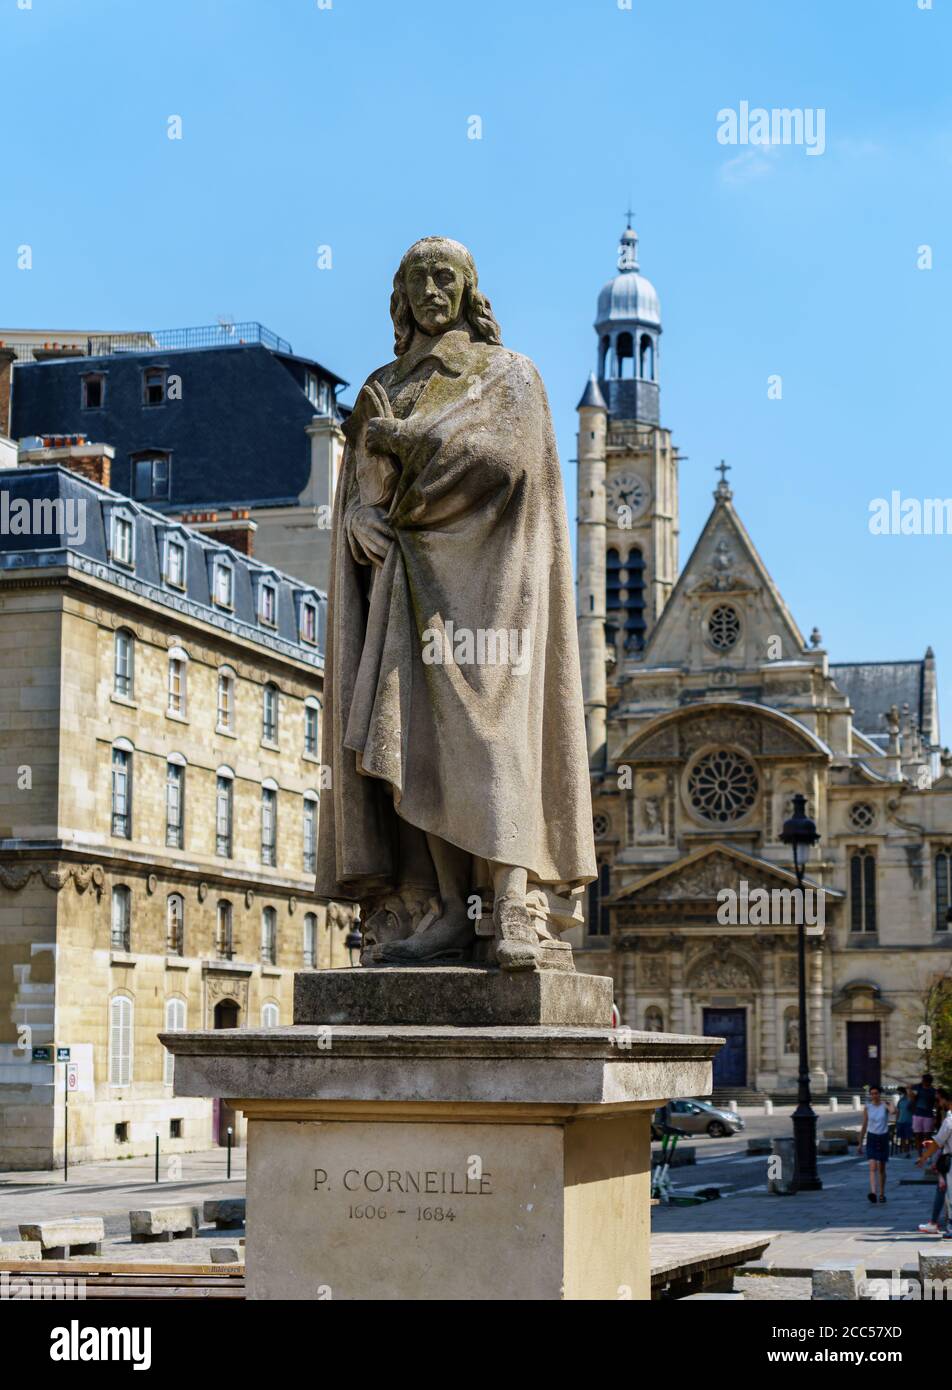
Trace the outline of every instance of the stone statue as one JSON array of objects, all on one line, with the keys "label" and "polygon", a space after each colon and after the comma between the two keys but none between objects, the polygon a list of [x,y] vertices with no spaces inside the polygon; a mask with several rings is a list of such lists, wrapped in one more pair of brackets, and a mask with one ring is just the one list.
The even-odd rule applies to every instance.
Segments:
[{"label": "stone statue", "polygon": [[497,963],[505,969],[573,968],[567,944],[555,941],[559,909],[596,876],[572,576],[562,480],[546,396],[534,364],[501,346],[500,331],[468,250],[453,240],[428,236],[410,247],[396,272],[390,307],[395,333],[395,359],[369,376],[344,427],[346,445],[335,497],[326,661],[323,763],[331,768],[331,791],[322,801],[316,887],[320,898],[359,901],[364,935],[362,964]]}]

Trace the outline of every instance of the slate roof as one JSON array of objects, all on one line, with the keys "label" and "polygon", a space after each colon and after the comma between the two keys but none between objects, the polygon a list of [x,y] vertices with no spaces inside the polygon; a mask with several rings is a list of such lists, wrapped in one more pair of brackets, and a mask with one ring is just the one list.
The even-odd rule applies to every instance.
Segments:
[{"label": "slate roof", "polygon": [[[317,412],[304,387],[309,370],[328,384],[331,399],[344,380],[310,359],[273,351],[259,343],[183,350],[160,349],[16,364],[13,374],[12,437],[78,434],[116,449],[111,478],[118,491],[133,494],[131,454],[155,449],[170,452],[170,497],[149,504],[173,509],[194,505],[232,504],[279,505],[298,499],[310,475],[310,443],[305,431]],[[143,370],[158,366],[181,378],[181,398],[150,406],[143,403]],[[82,378],[94,371],[106,379],[102,408],[83,409]]]},{"label": "slate roof", "polygon": [[925,661],[921,659],[863,663],[830,663],[829,670],[838,688],[849,700],[854,709],[853,724],[861,732],[885,748],[888,738],[885,715],[894,703],[901,710],[907,703],[911,714],[923,731],[934,736],[937,731],[931,730],[931,712],[926,703]]},{"label": "slate roof", "polygon": [[[222,628],[241,640],[252,641],[322,668],[326,628],[326,596],[301,582],[125,496],[56,464],[4,470],[0,475],[0,577],[18,569],[70,565],[162,605]],[[11,529],[19,499],[31,503],[73,502],[71,510],[46,508],[62,529],[15,534]],[[109,552],[111,514],[116,508],[132,519],[134,530],[134,563],[130,568],[114,561]],[[162,574],[163,541],[169,534],[186,545],[186,590],[168,585]],[[214,557],[226,558],[233,567],[233,607],[226,610],[210,601]],[[277,623],[273,628],[259,623],[256,582],[267,577],[277,590]],[[303,642],[300,636],[298,605],[305,598],[317,604],[317,644]],[[70,515],[84,520],[72,539],[67,530]]]}]

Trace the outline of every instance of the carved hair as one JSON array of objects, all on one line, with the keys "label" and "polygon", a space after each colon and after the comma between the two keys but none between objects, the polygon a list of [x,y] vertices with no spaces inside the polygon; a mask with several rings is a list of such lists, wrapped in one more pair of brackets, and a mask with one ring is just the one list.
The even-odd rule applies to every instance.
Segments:
[{"label": "carved hair", "polygon": [[394,277],[390,308],[395,334],[394,348],[397,357],[406,352],[410,346],[416,326],[405,285],[404,276],[409,263],[423,252],[433,251],[442,245],[453,259],[462,263],[465,282],[461,304],[461,316],[469,325],[477,340],[493,344],[501,344],[501,330],[494,316],[489,299],[478,290],[478,277],[474,261],[468,249],[460,243],[445,237],[425,237],[414,243],[404,255]]}]

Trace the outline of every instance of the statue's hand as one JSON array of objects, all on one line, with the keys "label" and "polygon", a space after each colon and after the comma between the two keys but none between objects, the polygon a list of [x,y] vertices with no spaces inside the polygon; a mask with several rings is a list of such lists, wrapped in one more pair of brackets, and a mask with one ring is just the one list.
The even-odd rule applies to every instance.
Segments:
[{"label": "statue's hand", "polygon": [[375,417],[367,423],[364,439],[365,448],[371,453],[399,455],[402,441],[405,431],[405,421],[394,418]]},{"label": "statue's hand", "polygon": [[353,514],[350,521],[351,533],[371,562],[379,566],[383,564],[393,540],[393,532],[382,509],[375,506],[365,505],[358,508]]}]

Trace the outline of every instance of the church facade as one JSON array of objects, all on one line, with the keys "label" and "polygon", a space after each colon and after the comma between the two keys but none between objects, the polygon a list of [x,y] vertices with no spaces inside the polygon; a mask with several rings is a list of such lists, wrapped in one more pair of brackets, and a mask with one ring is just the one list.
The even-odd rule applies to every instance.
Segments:
[{"label": "church facade", "polygon": [[[933,652],[913,661],[832,662],[816,629],[805,639],[741,520],[722,464],[708,519],[684,569],[678,569],[678,455],[660,415],[660,306],[653,285],[639,273],[636,235],[628,226],[620,242],[617,274],[600,292],[597,315],[598,364],[578,405],[578,614],[599,880],[589,888],[585,928],[575,948],[579,968],[613,975],[622,1022],[631,1027],[724,1036],[715,1066],[714,1091],[795,1092],[798,1057],[797,914],[806,907],[808,1027],[814,1094],[912,1080],[929,1064],[931,1001],[952,966],[952,758],[941,748]],[[805,898],[798,895],[790,850],[779,838],[799,791],[822,837],[807,861]]]}]

